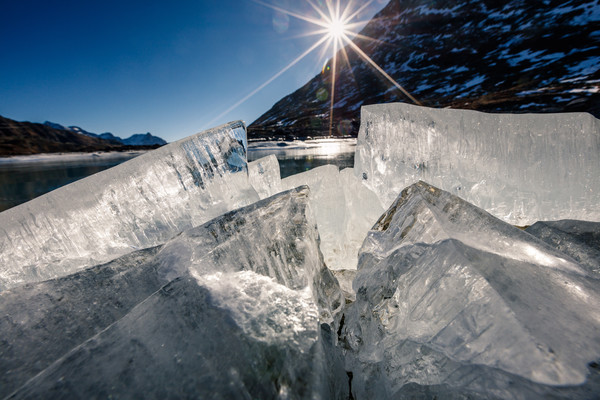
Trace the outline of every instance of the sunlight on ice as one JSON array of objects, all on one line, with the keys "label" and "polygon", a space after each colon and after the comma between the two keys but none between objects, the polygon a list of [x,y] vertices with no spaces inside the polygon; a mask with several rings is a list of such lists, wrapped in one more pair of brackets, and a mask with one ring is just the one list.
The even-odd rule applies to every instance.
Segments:
[{"label": "sunlight on ice", "polygon": [[537,263],[548,266],[552,266],[556,265],[556,260],[544,253],[539,250],[528,244],[524,244],[523,247],[525,254],[532,259]]},{"label": "sunlight on ice", "polygon": [[312,292],[309,286],[302,290],[292,290],[278,283],[271,278],[251,271],[243,271],[234,273],[205,275],[194,274],[199,284],[206,286],[210,291],[216,305],[231,310],[234,320],[247,335],[257,340],[272,344],[291,342],[306,349],[316,341],[319,314],[312,297]]},{"label": "sunlight on ice", "polygon": [[259,197],[248,182],[246,160],[247,143],[245,127],[242,122],[234,122],[196,134],[135,158],[124,163],[48,193],[29,202],[0,213],[0,263],[6,266],[0,273],[0,290],[19,284],[63,276],[83,268],[111,260],[123,254],[163,243],[181,231],[200,224],[225,212],[255,202]]},{"label": "sunlight on ice", "polygon": [[[499,398],[587,398],[599,385],[595,364],[600,356],[600,291],[594,273],[598,258],[589,239],[599,232],[600,225],[575,220],[541,224],[562,243],[568,243],[569,254],[538,231],[538,238],[489,214],[483,209],[502,202],[508,215],[536,211],[535,216],[566,212],[560,200],[549,209],[529,208],[542,198],[531,183],[525,192],[510,192],[511,177],[488,175],[482,165],[504,170],[530,154],[514,156],[501,150],[511,142],[499,140],[494,129],[469,137],[469,129],[444,131],[445,127],[489,117],[452,110],[410,109],[409,119],[396,111],[380,117],[396,105],[368,106],[353,169],[328,165],[282,179],[277,158],[273,155],[246,164],[244,125],[180,143],[185,150],[168,149],[108,173],[105,181],[89,178],[72,187],[92,193],[83,206],[69,202],[74,189],[24,207],[30,214],[0,214],[4,221],[34,221],[15,249],[21,254],[45,237],[44,228],[54,232],[57,241],[63,232],[82,233],[110,263],[90,267],[79,259],[90,249],[76,241],[63,243],[75,260],[70,268],[37,270],[27,267],[11,271],[0,298],[0,333],[7,349],[0,363],[0,389],[0,396],[37,397],[58,390],[78,390],[81,398],[91,397],[101,386],[109,394],[161,393],[167,382],[197,398],[234,391],[232,397],[350,398],[354,399],[437,396],[475,399],[490,393]],[[566,121],[533,116],[535,138]],[[528,150],[533,158],[571,139],[559,136]],[[49,205],[77,206],[79,211],[61,214],[60,224],[46,215]],[[301,144],[262,143],[263,148],[301,151]],[[37,252],[61,260],[62,253],[48,247]],[[419,179],[436,179],[449,185],[445,191]],[[183,379],[199,379],[212,385],[180,385]],[[324,153],[340,150],[331,142],[323,141]],[[577,162],[587,165],[589,154],[582,148]],[[507,116],[512,128],[518,127],[521,116]],[[126,255],[111,250],[116,242],[128,250]],[[520,171],[516,179],[530,180],[529,171]],[[568,165],[573,154],[561,154]],[[548,181],[554,191],[561,185]]]}]

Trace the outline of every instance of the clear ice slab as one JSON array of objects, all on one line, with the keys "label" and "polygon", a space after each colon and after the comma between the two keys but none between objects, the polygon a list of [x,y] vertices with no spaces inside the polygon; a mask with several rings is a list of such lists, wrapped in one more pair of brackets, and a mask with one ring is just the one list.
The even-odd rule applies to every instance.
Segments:
[{"label": "clear ice slab", "polygon": [[0,395],[24,398],[61,396],[87,398],[98,395],[130,397],[142,394],[152,398],[179,397],[228,398],[282,398],[346,397],[347,379],[340,356],[333,350],[333,338],[327,324],[342,307],[343,297],[336,280],[324,265],[318,246],[318,237],[308,200],[308,188],[304,187],[285,192],[223,215],[177,236],[163,245],[125,255],[112,262],[49,281],[27,284],[0,293],[0,383]]},{"label": "clear ice slab", "polygon": [[539,221],[531,226],[526,228],[525,231],[539,238],[553,247],[577,260],[580,264],[596,277],[600,279],[600,223],[596,222],[573,220],[562,220],[558,221]]},{"label": "clear ice slab", "polygon": [[368,231],[384,210],[376,195],[355,177],[352,169],[348,168],[341,171],[334,165],[325,165],[305,172],[290,176],[282,180],[281,184],[284,189],[288,189],[301,185],[308,185],[311,190],[310,200],[315,217],[321,241],[321,249],[327,266],[332,270],[355,270],[358,260],[358,251]]},{"label": "clear ice slab", "polygon": [[270,155],[248,163],[248,172],[250,183],[261,199],[271,196],[282,191],[279,163],[275,155]]},{"label": "clear ice slab", "polygon": [[491,114],[467,110],[437,109],[397,103],[365,106],[361,108],[361,123],[355,159],[355,172],[381,199],[385,207],[389,206],[403,189],[419,180],[426,181],[463,198],[509,223],[522,226],[543,220],[575,219],[600,222],[600,121],[587,113],[539,114]]},{"label": "clear ice slab", "polygon": [[66,275],[84,267],[100,264],[132,251],[161,244],[183,230],[199,225],[223,213],[258,200],[258,196],[248,181],[246,155],[247,148],[245,126],[241,121],[211,129],[170,144],[124,163],[61,188],[0,214],[0,290],[23,284]]},{"label": "clear ice slab", "polygon": [[[17,399],[48,397],[94,398],[100,394],[109,398],[199,398],[222,399],[281,398],[313,399],[318,398],[345,398],[348,389],[345,380],[329,381],[330,374],[345,376],[342,364],[328,362],[328,348],[332,346],[330,333],[320,327],[316,313],[300,309],[315,310],[309,298],[265,278],[256,278],[252,272],[221,276],[230,286],[217,289],[188,277],[178,278],[162,288],[114,324],[70,352],[32,379],[11,397]],[[243,313],[255,309],[273,312],[268,317],[257,321],[263,324],[258,328],[244,325]],[[238,304],[225,306],[219,297],[223,289],[230,296],[252,301],[248,310]]]},{"label": "clear ice slab", "polygon": [[[574,260],[527,233],[505,223],[482,210],[449,193],[419,181],[405,190],[369,232],[361,250],[357,275],[354,284],[357,299],[345,312],[339,340],[348,350],[347,369],[353,372],[352,386],[355,398],[401,397],[404,389],[421,393],[446,387],[450,393],[487,398],[517,398],[526,394],[539,398],[552,394],[558,397],[584,396],[592,384],[598,389],[598,376],[589,381],[590,368],[600,357],[600,283]],[[556,386],[570,387],[562,392]]]},{"label": "clear ice slab", "polygon": [[27,284],[0,292],[0,384],[0,397],[4,398],[71,350],[100,332],[127,314],[131,309],[158,290],[165,284],[158,276],[153,259],[162,246],[158,246],[125,255],[107,264],[92,267],[68,276],[46,281]]},{"label": "clear ice slab", "polygon": [[169,281],[189,271],[195,278],[216,272],[223,273],[232,273],[242,271],[251,271],[269,277],[294,291],[309,287],[314,296],[314,301],[319,307],[319,316],[322,322],[331,322],[335,314],[341,309],[343,298],[338,283],[324,263],[319,247],[319,235],[310,205],[309,187],[302,186],[265,199],[244,208],[243,212],[235,211],[227,213],[199,227],[183,232],[171,241],[166,243],[156,257],[157,271],[163,280]]}]

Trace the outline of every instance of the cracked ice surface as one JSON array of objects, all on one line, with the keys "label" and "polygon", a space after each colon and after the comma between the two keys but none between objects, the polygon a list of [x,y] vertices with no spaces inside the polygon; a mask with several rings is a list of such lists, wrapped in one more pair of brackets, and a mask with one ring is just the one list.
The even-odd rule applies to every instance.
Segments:
[{"label": "cracked ice surface", "polygon": [[128,252],[161,244],[180,231],[196,226],[229,210],[251,203],[259,198],[248,182],[246,158],[246,136],[244,123],[236,122],[206,131],[160,148],[112,168],[61,188],[0,214],[0,290],[22,284],[66,275],[78,269],[108,261]]},{"label": "cracked ice surface", "polygon": [[[308,286],[312,289],[314,300],[319,306],[321,319],[326,322],[330,322],[333,316],[341,307],[343,298],[337,282],[324,264],[318,245],[318,234],[309,205],[309,188],[301,187],[271,197],[246,207],[243,212],[232,211],[201,226],[184,232],[171,241],[166,243],[156,258],[158,272],[163,280],[169,281],[189,271],[194,276],[204,276],[213,272],[228,273],[247,270],[271,277],[279,283],[294,290],[300,290]],[[266,201],[270,207],[263,206]]]},{"label": "cracked ice surface", "polygon": [[378,194],[386,207],[392,203],[401,190],[419,180],[423,180],[459,196],[512,224],[527,225],[539,220],[574,219],[600,222],[600,122],[588,113],[544,114],[491,114],[466,110],[436,109],[397,103],[367,106],[361,108],[361,123],[355,159],[355,174]]},{"label": "cracked ice surface", "polygon": [[422,389],[474,396],[511,398],[530,393],[531,397],[543,397],[549,393],[556,394],[550,387],[554,385],[579,385],[586,382],[589,364],[600,356],[600,292],[597,281],[571,259],[530,235],[499,220],[459,198],[420,181],[405,190],[369,233],[361,250],[358,272],[354,284],[358,299],[346,310],[340,339],[349,350],[346,366],[354,373],[353,390],[356,398],[385,398]]},{"label": "cracked ice surface", "polygon": [[179,397],[210,398],[345,398],[347,394],[346,376],[340,356],[334,352],[331,331],[320,323],[329,321],[341,307],[343,298],[336,280],[324,266],[318,247],[318,236],[308,202],[308,189],[304,187],[285,192],[216,218],[203,225],[184,232],[161,246],[132,253],[106,264],[53,280],[25,285],[0,293],[0,334],[5,341],[0,348],[0,396],[12,394],[15,399],[57,395],[89,399],[98,395],[132,397],[142,394],[152,398]]}]

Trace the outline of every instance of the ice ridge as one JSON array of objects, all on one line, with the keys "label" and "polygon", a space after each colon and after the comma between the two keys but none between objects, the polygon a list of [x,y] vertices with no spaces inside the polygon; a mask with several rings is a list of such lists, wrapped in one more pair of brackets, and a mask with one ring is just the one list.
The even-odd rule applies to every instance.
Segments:
[{"label": "ice ridge", "polygon": [[[562,135],[568,131],[595,150],[594,121],[582,114],[564,116],[502,116],[387,105],[367,108],[355,170],[326,166],[282,179],[274,155],[247,164],[244,124],[233,123],[198,134],[0,215],[0,398],[75,397],[348,399],[418,398],[487,399],[590,399],[600,394],[600,289],[599,278],[600,222],[569,220],[539,222],[523,230],[505,222],[524,221],[518,213],[532,211],[534,215],[592,215],[598,205],[595,156]],[[544,201],[544,187],[514,183],[513,162],[526,169],[518,179],[541,179],[557,193],[556,201]],[[572,185],[564,176],[549,177],[547,167],[587,167],[586,173],[566,171],[580,182]],[[475,181],[488,164],[500,174],[497,181]],[[450,184],[447,191],[420,180],[424,176]],[[575,192],[568,208],[562,184]],[[531,158],[519,165],[519,159],[531,152]],[[548,154],[560,161],[545,161]]]},{"label": "ice ridge", "polygon": [[400,103],[363,106],[361,112],[361,123],[355,159],[355,174],[379,195],[386,207],[392,203],[401,190],[419,180],[423,180],[459,196],[509,223],[524,226],[540,220],[575,219],[600,222],[600,122],[588,113],[540,114],[492,114],[468,110],[436,109]]},{"label": "ice ridge", "polygon": [[132,251],[161,244],[176,234],[233,209],[258,201],[258,196],[248,181],[246,157],[247,145],[245,127],[242,122],[233,122],[200,133],[170,144],[112,168],[58,189],[24,204],[0,213],[0,291],[24,283],[39,281],[69,274],[79,269],[105,262]]},{"label": "ice ridge", "polygon": [[[354,287],[358,298],[344,312],[344,324],[340,329],[340,341],[348,349],[347,368],[353,372],[353,386],[355,398],[387,398],[400,395],[407,385],[416,384],[421,388],[446,385],[451,393],[455,391],[472,396],[514,398],[532,390],[538,399],[554,392],[552,386],[577,386],[588,382],[588,365],[600,358],[600,293],[598,281],[571,259],[537,239],[455,196],[423,182],[419,182],[406,188],[368,234],[362,247]],[[510,380],[521,382],[511,387]]]},{"label": "ice ridge", "polygon": [[287,191],[218,217],[200,226],[183,232],[163,245],[125,255],[112,262],[49,281],[29,284],[0,292],[0,336],[4,338],[0,348],[0,395],[16,398],[54,397],[92,398],[101,393],[110,396],[161,398],[185,397],[204,398],[346,398],[348,392],[341,357],[334,349],[333,337],[328,324],[343,305],[343,296],[335,279],[323,263],[318,244],[318,235],[308,203],[308,187]]}]

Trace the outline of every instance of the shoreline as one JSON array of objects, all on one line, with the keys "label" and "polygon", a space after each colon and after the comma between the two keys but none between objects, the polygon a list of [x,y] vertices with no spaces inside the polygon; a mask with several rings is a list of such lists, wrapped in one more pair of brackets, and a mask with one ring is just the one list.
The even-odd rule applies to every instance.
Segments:
[{"label": "shoreline", "polygon": [[131,150],[129,151],[108,151],[86,152],[51,153],[43,153],[27,155],[4,156],[0,157],[0,166],[16,164],[28,164],[48,162],[74,162],[90,160],[106,160],[124,158],[133,158],[153,150]]}]

